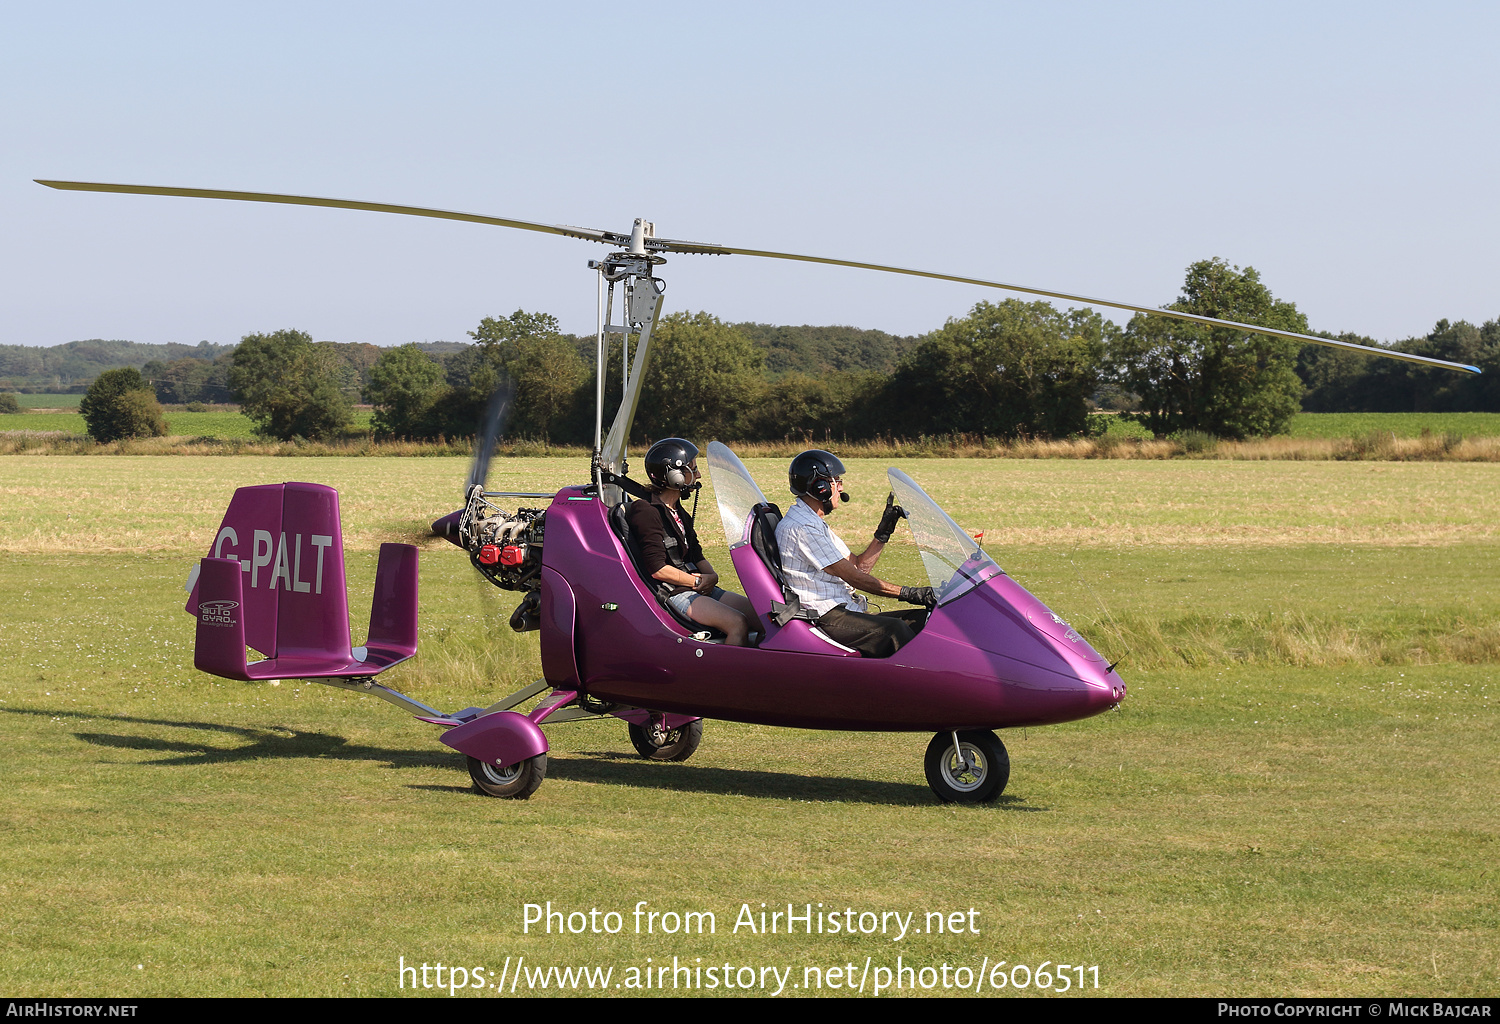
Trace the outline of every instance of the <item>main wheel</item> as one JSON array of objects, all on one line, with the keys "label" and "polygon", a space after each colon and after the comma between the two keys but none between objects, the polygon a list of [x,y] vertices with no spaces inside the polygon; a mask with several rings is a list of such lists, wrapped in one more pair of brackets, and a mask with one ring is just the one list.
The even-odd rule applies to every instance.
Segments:
[{"label": "main wheel", "polygon": [[547,757],[545,752],[516,764],[501,768],[471,756],[467,757],[468,769],[476,789],[486,795],[499,798],[526,799],[540,786],[546,775]]},{"label": "main wheel", "polygon": [[935,794],[943,802],[978,803],[992,801],[999,797],[1008,782],[1010,766],[1007,752],[1002,742],[993,732],[985,730],[958,732],[958,746],[954,745],[952,731],[935,734],[927,749],[924,764],[927,781]]},{"label": "main wheel", "polygon": [[675,729],[665,730],[652,722],[644,727],[631,723],[629,727],[629,734],[632,744],[641,756],[653,760],[682,762],[686,760],[696,751],[701,741],[704,722],[700,719]]}]

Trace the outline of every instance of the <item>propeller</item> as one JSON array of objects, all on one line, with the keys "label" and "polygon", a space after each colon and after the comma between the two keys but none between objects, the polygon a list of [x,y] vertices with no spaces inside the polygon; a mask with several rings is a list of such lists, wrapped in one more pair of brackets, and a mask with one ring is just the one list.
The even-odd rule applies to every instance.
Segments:
[{"label": "propeller", "polygon": [[566,225],[549,224],[436,209],[309,196],[172,187],[34,179],[39,183],[53,189],[206,198],[352,209],[477,223],[572,237],[624,248],[637,255],[656,252],[708,255],[739,255],[833,265],[960,283],[1169,318],[1209,326],[1227,328],[1477,374],[1482,371],[1475,366],[1332,339],[1171,310],[1012,283],[851,260],[651,237],[649,226],[638,220],[633,230],[626,233]]},{"label": "propeller", "polygon": [[[513,395],[513,388],[508,378],[504,378],[490,398],[476,432],[474,456],[463,490],[465,509],[469,507],[471,494],[476,486],[483,488],[487,481],[488,469],[498,440],[503,433],[509,419]],[[487,621],[494,619],[500,600],[494,589],[477,573],[473,577],[481,619]],[[460,545],[459,523],[467,513],[462,510],[445,516],[433,523],[433,533]]]},{"label": "propeller", "polygon": [[503,380],[489,400],[476,432],[474,458],[463,489],[463,508],[439,518],[431,524],[432,535],[446,539],[459,546],[463,546],[461,525],[468,512],[471,495],[476,485],[483,489],[497,440],[501,435],[509,418],[513,389],[508,378]]},{"label": "propeller", "polygon": [[508,379],[502,382],[488,402],[475,443],[475,456],[463,491],[465,502],[476,485],[483,486],[487,480],[488,468],[498,439],[502,434],[509,417],[513,395],[513,387]]}]

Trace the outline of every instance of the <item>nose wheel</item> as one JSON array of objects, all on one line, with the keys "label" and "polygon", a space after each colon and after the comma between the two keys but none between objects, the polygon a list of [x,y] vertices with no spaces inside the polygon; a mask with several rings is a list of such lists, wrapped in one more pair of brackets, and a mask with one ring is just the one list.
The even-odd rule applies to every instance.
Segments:
[{"label": "nose wheel", "polygon": [[925,756],[924,765],[927,782],[941,802],[980,803],[992,801],[999,797],[1008,782],[1010,766],[1007,752],[1002,742],[991,730],[937,733],[929,744]]}]

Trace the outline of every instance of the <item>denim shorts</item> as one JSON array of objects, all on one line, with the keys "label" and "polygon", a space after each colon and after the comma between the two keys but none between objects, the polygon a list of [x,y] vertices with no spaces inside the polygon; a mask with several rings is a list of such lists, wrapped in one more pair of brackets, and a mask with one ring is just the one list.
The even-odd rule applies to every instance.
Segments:
[{"label": "denim shorts", "polygon": [[701,594],[691,590],[682,592],[667,598],[667,603],[681,615],[690,617],[689,609],[693,601],[701,597],[708,597],[718,600],[725,596],[725,591],[720,587],[716,586],[709,594]]}]

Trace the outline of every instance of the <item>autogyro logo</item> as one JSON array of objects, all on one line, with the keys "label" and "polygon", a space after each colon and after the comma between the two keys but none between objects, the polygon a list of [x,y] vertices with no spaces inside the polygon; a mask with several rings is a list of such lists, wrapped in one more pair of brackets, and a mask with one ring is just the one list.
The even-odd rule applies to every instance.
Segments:
[{"label": "autogyro logo", "polygon": [[1062,626],[1066,629],[1065,639],[1069,642],[1074,643],[1079,643],[1082,639],[1081,635],[1059,616],[1054,613],[1051,616],[1054,622]]},{"label": "autogyro logo", "polygon": [[231,627],[235,625],[235,619],[232,612],[240,603],[232,600],[211,600],[199,603],[200,619],[203,623],[215,626]]}]

